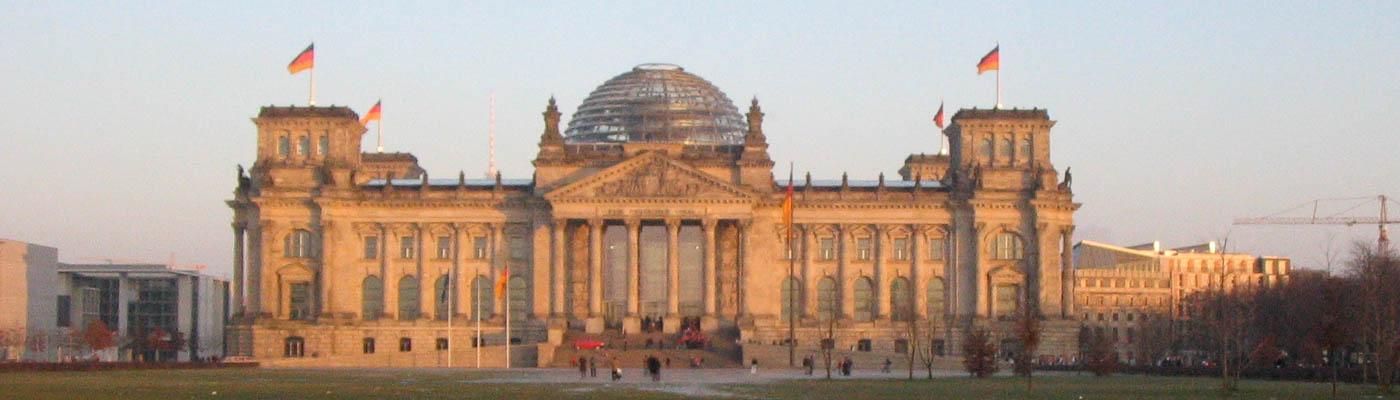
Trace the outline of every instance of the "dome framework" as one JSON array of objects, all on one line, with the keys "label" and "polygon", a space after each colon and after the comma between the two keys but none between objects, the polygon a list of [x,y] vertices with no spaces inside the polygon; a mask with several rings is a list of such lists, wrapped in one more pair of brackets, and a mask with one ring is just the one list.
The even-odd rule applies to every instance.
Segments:
[{"label": "dome framework", "polygon": [[673,64],[642,64],[603,83],[583,101],[571,119],[564,137],[566,142],[572,144],[615,143],[672,143],[718,145],[741,145],[747,125],[730,99],[712,83]]}]

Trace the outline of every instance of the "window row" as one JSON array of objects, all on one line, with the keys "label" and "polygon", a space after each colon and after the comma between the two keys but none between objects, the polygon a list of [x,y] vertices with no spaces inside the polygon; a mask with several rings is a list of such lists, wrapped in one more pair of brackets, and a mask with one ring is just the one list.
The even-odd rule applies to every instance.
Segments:
[{"label": "window row", "polygon": [[[838,251],[835,237],[820,237],[817,241],[818,246],[817,259],[824,261],[831,261],[837,259]],[[910,238],[893,238],[889,255],[893,260],[908,261],[911,257]],[[932,238],[927,241],[926,260],[941,261],[945,259],[946,249],[946,238]],[[856,238],[854,257],[856,261],[871,261],[874,257],[873,242],[871,238]],[[792,259],[797,254],[796,242],[785,251],[785,259]]]},{"label": "window row", "polygon": [[[891,318],[896,321],[909,321],[914,315],[915,300],[912,296],[913,290],[908,279],[900,277],[892,281],[889,290],[889,308]],[[869,277],[861,277],[855,281],[853,289],[854,311],[853,318],[859,322],[873,321],[877,313],[874,292],[874,283]],[[842,312],[836,280],[828,275],[819,280],[817,287],[817,303],[816,318],[827,321]],[[797,278],[790,277],[783,281],[781,296],[781,319],[786,322],[795,310],[802,309],[799,303],[802,298],[802,286]],[[933,278],[928,281],[925,313],[931,318],[938,318],[945,314],[945,284],[942,278]]]},{"label": "window row", "polygon": [[[433,255],[435,259],[444,260],[453,258],[454,245],[452,236],[437,236]],[[398,258],[405,259],[412,259],[416,257],[417,249],[417,239],[413,236],[400,236],[399,241],[399,247]],[[380,258],[380,236],[363,236],[363,258],[369,260]],[[475,236],[471,238],[472,251],[470,255],[473,259],[486,259],[489,255],[489,241],[487,237],[481,236]]]},{"label": "window row", "polygon": [[[290,157],[293,152],[291,135],[288,133],[284,133],[278,137],[277,148],[277,153],[279,157],[286,158]],[[311,157],[313,148],[311,144],[312,138],[310,135],[301,135],[296,137],[297,143],[295,153],[302,157]],[[317,144],[315,151],[319,156],[324,157],[328,155],[329,147],[329,133],[316,136]]]},{"label": "window row", "polygon": [[1111,278],[1098,278],[1094,279],[1084,278],[1080,280],[1080,286],[1091,288],[1095,287],[1104,288],[1168,288],[1169,284],[1169,280],[1147,279]]},{"label": "window row", "polygon": [[[488,319],[494,316],[494,301],[507,295],[502,291],[508,291],[512,319],[524,319],[529,312],[528,295],[524,279],[520,277],[512,277],[508,282],[508,287],[495,287],[487,276],[476,276],[471,283],[471,297],[466,316],[473,319],[478,318]],[[397,318],[401,320],[415,320],[422,317],[421,287],[418,279],[413,276],[405,276],[398,281],[397,295],[398,311]],[[367,276],[362,283],[362,319],[367,320],[376,320],[384,315],[384,285],[378,276]],[[455,295],[446,276],[441,276],[434,282],[432,302],[435,320],[446,320],[449,313],[461,312],[456,309],[449,311],[449,305],[460,302],[454,300]]]},{"label": "window row", "polygon": [[995,141],[990,137],[986,137],[981,140],[978,148],[981,159],[987,162],[991,162],[996,161],[1004,163],[1025,163],[1033,160],[1033,146],[1030,138],[1024,138],[1020,140],[1020,146],[1019,151],[1013,151],[1013,140],[1010,138],[1004,138],[1000,139],[999,146],[994,146]]}]

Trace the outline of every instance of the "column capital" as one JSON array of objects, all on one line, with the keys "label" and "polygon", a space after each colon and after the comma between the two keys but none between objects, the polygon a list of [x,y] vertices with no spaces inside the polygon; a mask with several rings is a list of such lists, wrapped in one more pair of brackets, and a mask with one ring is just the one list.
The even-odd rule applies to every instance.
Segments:
[{"label": "column capital", "polygon": [[231,223],[231,227],[236,231],[242,231],[247,229],[247,224],[246,222],[238,221],[240,222],[235,222]]},{"label": "column capital", "polygon": [[567,225],[570,220],[569,218],[559,217],[554,217],[549,221],[557,228],[562,228],[567,227]]},{"label": "column capital", "polygon": [[640,228],[641,222],[640,218],[631,217],[623,220],[625,224],[629,230],[633,229]]},{"label": "column capital", "polygon": [[709,232],[713,232],[717,226],[719,221],[718,219],[710,218],[702,219],[701,223],[703,231],[707,233]]},{"label": "column capital", "polygon": [[681,225],[682,221],[678,218],[665,218],[665,223],[669,230],[674,230],[678,229]]},{"label": "column capital", "polygon": [[595,228],[601,228],[605,226],[605,220],[601,218],[590,218],[586,220],[590,227]]}]

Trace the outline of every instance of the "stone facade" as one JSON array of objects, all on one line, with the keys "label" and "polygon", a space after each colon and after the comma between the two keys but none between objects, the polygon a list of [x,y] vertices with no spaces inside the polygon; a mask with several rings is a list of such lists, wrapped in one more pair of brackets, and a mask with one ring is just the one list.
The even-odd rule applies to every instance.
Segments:
[{"label": "stone facade", "polygon": [[[235,303],[240,309],[232,351],[260,358],[361,354],[363,338],[375,338],[379,351],[397,351],[398,338],[411,338],[414,351],[434,351],[427,338],[446,338],[450,315],[454,338],[474,334],[479,308],[486,344],[503,344],[507,304],[515,343],[559,345],[566,330],[638,332],[644,319],[663,319],[669,333],[688,320],[704,330],[737,332],[745,343],[767,343],[785,340],[789,327],[784,298],[796,305],[798,342],[805,346],[815,343],[833,317],[839,346],[891,349],[907,338],[907,319],[934,323],[952,355],[962,332],[974,326],[1007,332],[1008,315],[1023,304],[1034,303],[1047,321],[1043,354],[1070,355],[1077,346],[1070,246],[1076,202],[1049,159],[1052,122],[1045,110],[960,110],[946,131],[952,150],[946,158],[910,157],[922,164],[904,170],[941,171],[935,176],[912,175],[900,181],[813,180],[809,175],[796,181],[792,233],[782,221],[786,181],[776,182],[757,99],[749,106],[742,145],[675,142],[570,143],[560,131],[560,114],[550,98],[532,179],[432,179],[414,164],[397,164],[410,157],[371,156],[360,151],[362,127],[353,111],[342,107],[264,107],[257,119],[258,157],[227,204],[234,210],[235,256]],[[509,274],[508,294],[502,300],[493,295],[494,282]]]},{"label": "stone facade", "polygon": [[[1123,362],[1136,363],[1140,353],[1138,339],[1145,329],[1176,329],[1176,322],[1190,318],[1190,306],[1186,300],[1192,294],[1210,290],[1232,290],[1238,287],[1255,287],[1285,283],[1291,272],[1291,261],[1286,258],[1224,252],[1215,242],[1173,249],[1164,249],[1159,242],[1126,247],[1085,240],[1074,246],[1076,299],[1081,324],[1091,332],[1111,339]],[[1151,324],[1154,318],[1166,318],[1168,324]]]}]

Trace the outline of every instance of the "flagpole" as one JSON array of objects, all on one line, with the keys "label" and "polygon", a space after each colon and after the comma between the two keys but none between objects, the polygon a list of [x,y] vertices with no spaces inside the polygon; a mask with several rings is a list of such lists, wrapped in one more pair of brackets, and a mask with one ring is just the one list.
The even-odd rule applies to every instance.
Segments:
[{"label": "flagpole", "polygon": [[1000,109],[1002,105],[1000,97],[1001,93],[1000,88],[1000,67],[998,66],[996,73],[996,103],[995,108]]},{"label": "flagpole", "polygon": [[476,368],[479,369],[481,368],[481,313],[481,301],[478,288],[474,285],[472,289],[473,291],[473,297],[472,297],[475,310],[475,328],[476,332],[473,341],[473,346],[476,350]]},{"label": "flagpole", "polygon": [[[505,280],[503,301],[505,301],[505,356],[505,368],[511,368],[511,346],[510,323],[510,313],[511,315],[509,296],[509,275],[501,277]],[[508,265],[505,271],[509,271]]]},{"label": "flagpole", "polygon": [[452,364],[453,338],[452,334],[453,320],[453,314],[455,314],[455,301],[457,261],[460,249],[460,243],[454,243],[455,246],[453,252],[454,264],[449,272],[449,286],[445,289],[450,291],[447,295],[448,299],[447,334],[447,352],[447,367],[452,368]]},{"label": "flagpole", "polygon": [[313,65],[310,69],[310,84],[309,105],[314,107],[316,105],[315,96],[315,69]]},{"label": "flagpole", "polygon": [[376,127],[377,147],[377,152],[383,153],[384,149],[382,139],[382,116],[377,121]]}]

